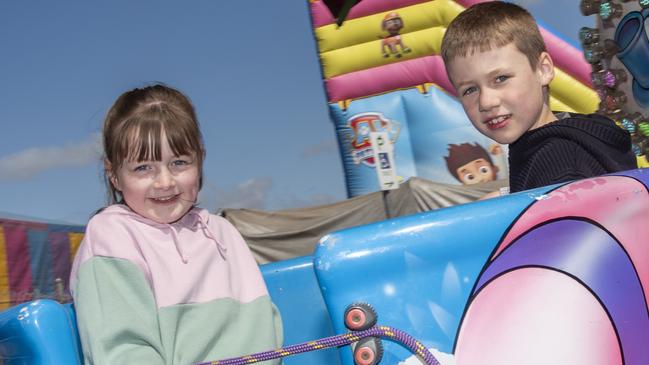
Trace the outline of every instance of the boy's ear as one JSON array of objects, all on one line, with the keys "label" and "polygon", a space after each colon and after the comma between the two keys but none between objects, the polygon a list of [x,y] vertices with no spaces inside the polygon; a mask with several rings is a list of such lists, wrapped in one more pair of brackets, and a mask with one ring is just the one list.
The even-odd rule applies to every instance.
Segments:
[{"label": "boy's ear", "polygon": [[119,181],[115,175],[114,175],[111,162],[107,159],[104,159],[104,168],[106,176],[110,179],[110,182],[116,190],[121,191],[121,189],[119,185]]},{"label": "boy's ear", "polygon": [[537,73],[540,81],[543,86],[548,86],[553,79],[555,75],[553,62],[551,56],[546,52],[542,52],[539,58],[537,65]]}]

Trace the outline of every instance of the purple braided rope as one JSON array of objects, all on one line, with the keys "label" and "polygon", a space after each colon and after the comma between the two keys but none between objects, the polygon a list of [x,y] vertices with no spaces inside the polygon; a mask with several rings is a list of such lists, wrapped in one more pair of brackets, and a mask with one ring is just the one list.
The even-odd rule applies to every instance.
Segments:
[{"label": "purple braided rope", "polygon": [[363,331],[353,332],[329,337],[317,340],[289,346],[274,350],[223,360],[201,363],[194,365],[242,365],[260,362],[306,352],[347,345],[367,337],[384,337],[398,343],[403,345],[422,360],[425,365],[440,365],[436,358],[431,354],[429,350],[414,338],[405,332],[388,326],[375,326]]}]

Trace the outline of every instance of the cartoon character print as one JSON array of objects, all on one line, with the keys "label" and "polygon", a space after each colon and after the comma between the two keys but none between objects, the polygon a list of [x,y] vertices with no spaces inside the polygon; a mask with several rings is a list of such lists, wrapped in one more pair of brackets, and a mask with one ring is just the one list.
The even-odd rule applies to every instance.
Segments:
[{"label": "cartoon character print", "polygon": [[374,168],[375,163],[371,146],[370,135],[371,132],[387,132],[391,142],[396,144],[400,129],[400,124],[393,120],[387,119],[382,113],[374,112],[363,113],[357,114],[349,118],[348,125],[352,132],[351,141],[352,150],[351,154],[355,164],[361,164]]},{"label": "cartoon character print", "polygon": [[405,45],[401,37],[400,32],[404,25],[403,20],[397,12],[391,12],[386,14],[381,24],[382,31],[388,31],[388,35],[383,38],[381,42],[381,50],[383,57],[387,58],[391,54],[398,58],[402,57],[402,53],[408,53],[412,50]]},{"label": "cartoon character print", "polygon": [[501,145],[495,144],[491,146],[488,153],[482,146],[477,143],[463,143],[461,144],[448,144],[448,156],[444,157],[448,170],[452,176],[464,185],[470,185],[497,180],[497,174],[500,170],[494,163],[490,155],[498,156],[503,153]]}]

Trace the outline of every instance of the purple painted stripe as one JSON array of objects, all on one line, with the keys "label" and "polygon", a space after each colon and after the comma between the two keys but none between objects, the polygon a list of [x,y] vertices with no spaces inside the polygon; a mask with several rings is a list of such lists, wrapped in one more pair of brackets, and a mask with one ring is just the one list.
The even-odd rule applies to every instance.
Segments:
[{"label": "purple painted stripe", "polygon": [[48,233],[46,229],[40,229],[30,228],[27,232],[32,280],[32,285],[34,289],[34,295],[39,298],[44,296],[51,297],[54,293],[52,266],[52,259],[48,239]]},{"label": "purple painted stripe", "polygon": [[440,56],[427,56],[414,59],[376,67],[333,77],[325,81],[329,101],[334,102],[377,94],[398,89],[411,87],[427,83],[435,83],[454,96],[455,91],[447,76],[443,62]]},{"label": "purple painted stripe", "polygon": [[5,234],[8,277],[10,294],[12,305],[31,300],[33,288],[32,286],[31,271],[29,263],[29,253],[27,235],[27,225],[20,223],[9,223],[5,222],[3,226]]},{"label": "purple painted stripe", "polygon": [[70,256],[70,245],[68,232],[54,232],[50,231],[48,241],[49,241],[53,264],[53,269],[54,279],[60,278],[64,287],[64,293],[69,295],[69,279],[71,267]]},{"label": "purple painted stripe", "polygon": [[[499,275],[520,267],[539,266],[558,270],[578,278],[600,301],[610,315],[619,337],[626,365],[649,365],[649,348],[645,344],[649,328],[649,316],[643,290],[635,269],[626,253],[615,239],[599,227],[584,221],[566,219],[541,226],[526,234],[500,254],[489,266],[480,278],[476,287],[476,292],[491,280]],[[642,244],[639,242],[626,242],[625,244]]]},{"label": "purple painted stripe", "polygon": [[[363,0],[352,7],[345,20],[348,20],[362,17],[374,14],[404,7],[429,1],[431,0]],[[324,2],[320,0],[311,2],[311,12],[313,27],[316,28],[335,23],[335,20]]]},{"label": "purple painted stripe", "polygon": [[610,174],[610,175],[619,176],[625,176],[637,179],[639,181],[643,184],[649,189],[649,168],[640,168],[638,169],[632,170]]}]

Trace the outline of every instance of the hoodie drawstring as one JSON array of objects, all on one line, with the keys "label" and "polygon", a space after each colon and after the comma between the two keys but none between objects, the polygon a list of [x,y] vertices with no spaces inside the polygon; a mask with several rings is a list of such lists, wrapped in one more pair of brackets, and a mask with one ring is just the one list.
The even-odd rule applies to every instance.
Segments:
[{"label": "hoodie drawstring", "polygon": [[[222,243],[218,241],[213,233],[210,229],[208,225],[200,214],[192,210],[189,214],[196,218],[193,224],[194,228],[199,225],[204,235],[209,239],[214,241],[220,254],[223,259],[226,259],[227,249]],[[188,259],[183,252],[182,247],[178,239],[176,231],[172,225],[168,225],[172,233],[172,237],[177,251],[180,256],[183,263],[188,263]]]},{"label": "hoodie drawstring", "polygon": [[185,255],[179,242],[177,234],[173,226],[170,225],[169,227],[176,250],[181,258],[182,262],[187,265],[188,261],[188,260]]},{"label": "hoodie drawstring", "polygon": [[217,246],[217,248],[220,254],[223,259],[226,259],[227,249],[222,243],[217,240],[207,224],[203,221],[202,216],[201,218],[199,214],[199,221],[202,229],[205,236],[213,240]]}]

